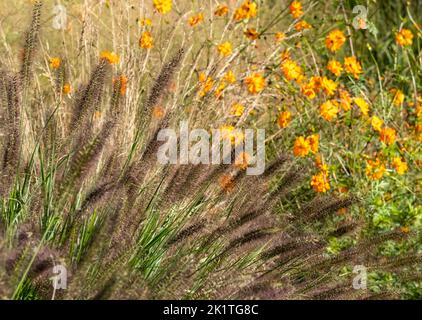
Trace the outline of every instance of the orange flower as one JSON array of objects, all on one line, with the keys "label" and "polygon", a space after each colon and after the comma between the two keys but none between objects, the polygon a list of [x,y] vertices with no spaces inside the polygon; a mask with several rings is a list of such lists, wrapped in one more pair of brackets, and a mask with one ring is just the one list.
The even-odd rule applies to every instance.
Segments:
[{"label": "orange flower", "polygon": [[342,108],[346,111],[349,111],[351,108],[352,100],[351,96],[348,91],[341,89],[339,91],[340,104]]},{"label": "orange flower", "polygon": [[223,81],[221,81],[219,85],[215,91],[215,97],[217,98],[221,98],[222,96],[222,94],[226,87],[226,83]]},{"label": "orange flower", "polygon": [[256,94],[262,91],[265,87],[266,83],[265,84],[265,79],[261,74],[257,73],[253,73],[253,74],[249,76],[245,79],[245,83],[249,92],[253,94]]},{"label": "orange flower", "polygon": [[63,94],[69,94],[71,91],[71,85],[67,83],[65,84],[64,85],[62,90]]},{"label": "orange flower", "polygon": [[229,70],[224,76],[224,80],[230,83],[235,83],[236,81],[236,77],[233,72],[234,71]]},{"label": "orange flower", "polygon": [[233,115],[239,117],[243,114],[245,107],[239,103],[234,103],[231,108],[231,115]]},{"label": "orange flower", "polygon": [[369,108],[369,106],[364,99],[360,97],[356,97],[355,99],[354,97],[354,102],[360,109],[363,115],[368,116]]},{"label": "orange flower", "polygon": [[118,55],[113,52],[106,51],[102,51],[104,52],[101,52],[100,58],[105,60],[109,62],[111,64],[118,64],[120,59]]},{"label": "orange flower", "polygon": [[316,92],[312,83],[310,81],[309,83],[303,84],[301,87],[301,92],[311,100],[315,98],[316,96]]},{"label": "orange flower", "polygon": [[335,93],[338,84],[334,81],[329,79],[324,76],[321,81],[321,87],[326,95],[329,96],[333,95]]},{"label": "orange flower", "polygon": [[390,145],[395,142],[396,136],[396,130],[393,128],[386,127],[380,130],[380,140],[385,143],[385,144]]},{"label": "orange flower", "polygon": [[244,33],[245,36],[251,40],[254,40],[258,39],[259,35],[256,29],[254,28],[248,28]]},{"label": "orange flower", "polygon": [[408,46],[412,45],[413,41],[413,37],[414,37],[413,33],[410,30],[403,28],[398,32],[396,34],[395,39],[397,44],[401,46]]},{"label": "orange flower", "polygon": [[58,57],[54,57],[50,59],[50,67],[53,69],[58,69],[61,65],[61,59]]},{"label": "orange flower", "polygon": [[141,26],[151,26],[152,24],[152,20],[148,18],[146,18],[139,20],[140,27]]},{"label": "orange flower", "polygon": [[346,38],[344,34],[341,30],[337,29],[335,29],[328,34],[325,40],[325,42],[326,46],[329,51],[334,52],[338,51],[344,44],[346,40]]},{"label": "orange flower", "polygon": [[221,44],[217,46],[217,48],[220,54],[220,55],[224,56],[228,56],[232,54],[232,46],[230,42],[225,42]]},{"label": "orange flower", "polygon": [[363,72],[362,69],[360,62],[357,60],[355,56],[350,56],[352,57],[346,57],[344,60],[344,67],[347,73],[351,74],[355,77],[354,78],[358,79],[360,74]]},{"label": "orange flower", "polygon": [[375,160],[367,160],[367,166],[365,170],[365,173],[367,177],[371,180],[378,180],[382,178],[386,170],[385,166],[378,158]]},{"label": "orange flower", "polygon": [[298,18],[303,15],[303,12],[301,3],[298,1],[294,1],[290,4],[289,9],[291,14],[293,18],[297,19]]},{"label": "orange flower", "polygon": [[304,76],[302,68],[294,61],[291,59],[287,59],[282,62],[281,67],[283,73],[285,78],[290,81],[295,81],[299,83],[304,79]]},{"label": "orange flower", "polygon": [[201,89],[199,93],[199,96],[203,97],[204,96],[211,90],[214,84],[214,80],[210,77],[205,77],[207,76],[203,73],[202,72],[199,76],[199,81],[202,85],[201,84]]},{"label": "orange flower", "polygon": [[313,89],[317,92],[322,88],[322,78],[318,76],[312,76],[309,82]]},{"label": "orange flower", "polygon": [[339,77],[341,74],[343,70],[341,63],[335,60],[330,60],[327,65],[327,70],[334,74],[335,76]]},{"label": "orange flower", "polygon": [[318,174],[313,176],[310,184],[315,192],[322,193],[323,193],[327,192],[330,188],[327,172],[321,172]]},{"label": "orange flower", "polygon": [[320,114],[325,120],[330,121],[335,117],[339,111],[338,104],[335,100],[329,100],[320,105]]},{"label": "orange flower", "polygon": [[303,137],[304,136],[300,136],[298,137],[297,137],[294,143],[293,152],[295,156],[303,157],[309,154],[311,147],[308,140]]},{"label": "orange flower", "polygon": [[279,42],[283,41],[286,37],[285,33],[281,32],[277,32],[275,35],[276,41]]},{"label": "orange flower", "polygon": [[188,19],[188,21],[189,25],[193,27],[197,25],[202,22],[204,18],[203,13],[199,13],[199,14],[193,16]]},{"label": "orange flower", "polygon": [[328,167],[323,161],[320,155],[318,153],[315,158],[315,164],[321,171],[322,172],[328,173]]},{"label": "orange flower", "polygon": [[239,130],[234,127],[235,126],[229,125],[224,125],[220,128],[222,139],[229,140],[232,144],[236,145],[240,143],[244,140],[244,134]]},{"label": "orange flower", "polygon": [[153,3],[155,8],[159,13],[164,14],[169,13],[167,12],[171,11],[172,5],[172,1],[170,0],[153,0]]},{"label": "orange flower", "polygon": [[280,127],[281,128],[286,128],[289,124],[291,121],[291,112],[287,111],[284,111],[280,113],[277,120],[278,124]]},{"label": "orange flower", "polygon": [[294,25],[296,26],[294,26],[297,31],[306,30],[306,29],[310,29],[313,27],[310,24],[303,20],[299,21]]},{"label": "orange flower", "polygon": [[408,169],[407,163],[404,161],[399,157],[395,157],[392,164],[394,168],[399,175],[403,175]]},{"label": "orange flower", "polygon": [[247,0],[245,1],[244,1],[240,8],[237,9],[233,18],[237,21],[243,20],[246,19],[250,19],[256,17],[257,13],[257,5],[253,1]]},{"label": "orange flower", "polygon": [[374,115],[375,116],[372,116],[371,120],[371,124],[374,130],[378,132],[380,132],[383,124],[383,120],[378,117]]},{"label": "orange flower", "polygon": [[139,41],[139,46],[144,49],[149,49],[153,47],[153,39],[151,33],[147,31],[143,32]]},{"label": "orange flower", "polygon": [[314,153],[318,152],[319,144],[319,134],[314,134],[312,135],[307,137],[306,139],[308,142],[310,147],[310,151],[311,150],[313,154]]},{"label": "orange flower", "polygon": [[396,88],[394,88],[390,90],[390,92],[393,96],[393,100],[392,101],[394,105],[398,107],[401,106],[404,101],[405,97],[404,93],[400,90]]},{"label": "orange flower", "polygon": [[222,4],[218,6],[214,13],[217,16],[223,16],[227,14],[229,10],[228,6],[226,4]]}]

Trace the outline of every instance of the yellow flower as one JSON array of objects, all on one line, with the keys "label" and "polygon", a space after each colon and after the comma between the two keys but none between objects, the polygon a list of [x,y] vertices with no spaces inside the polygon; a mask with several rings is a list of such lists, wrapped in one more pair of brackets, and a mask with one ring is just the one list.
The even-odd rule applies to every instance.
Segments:
[{"label": "yellow flower", "polygon": [[369,108],[369,106],[364,99],[360,97],[356,97],[355,99],[354,97],[354,102],[360,109],[363,115],[368,116]]},{"label": "yellow flower", "polygon": [[290,81],[295,81],[299,83],[304,79],[304,76],[302,68],[294,61],[291,59],[287,59],[282,62],[281,67],[283,73],[285,78]]},{"label": "yellow flower", "polygon": [[245,1],[244,1],[240,8],[237,9],[233,18],[237,21],[243,20],[244,19],[248,19],[256,17],[257,13],[257,5],[253,1],[247,0]]},{"label": "yellow flower", "polygon": [[344,34],[341,30],[337,29],[335,29],[328,34],[325,40],[325,44],[328,50],[332,52],[335,52],[339,50],[344,44],[346,40],[346,38]]},{"label": "yellow flower", "polygon": [[234,126],[230,125],[225,125],[220,128],[221,132],[222,138],[230,141],[231,143],[236,145],[242,142],[244,138],[244,136],[241,130],[236,129]]},{"label": "yellow flower", "polygon": [[202,83],[206,81],[207,79],[207,77],[205,73],[203,72],[201,72],[198,77],[198,81]]},{"label": "yellow flower", "polygon": [[71,91],[71,85],[67,83],[65,84],[64,85],[62,90],[63,92],[63,94],[69,94]]},{"label": "yellow flower", "polygon": [[265,87],[266,83],[265,84],[265,79],[261,74],[257,73],[253,73],[253,74],[247,77],[246,76],[245,83],[249,92],[253,94],[256,94],[262,91]]},{"label": "yellow flower", "polygon": [[380,140],[385,143],[385,144],[390,145],[395,142],[396,136],[396,130],[393,128],[386,127],[380,130]]},{"label": "yellow flower", "polygon": [[319,146],[319,134],[314,134],[312,135],[307,137],[306,140],[308,141],[310,148],[312,152],[313,153],[314,153],[318,152]]},{"label": "yellow flower", "polygon": [[348,111],[351,109],[352,99],[352,98],[348,91],[341,89],[339,91],[340,104],[342,108],[346,111]]},{"label": "yellow flower", "polygon": [[301,3],[298,1],[294,1],[290,4],[289,9],[291,14],[294,19],[296,19],[303,15],[303,12]]},{"label": "yellow flower", "polygon": [[323,161],[320,155],[318,153],[315,157],[315,164],[322,172],[327,173],[328,173],[328,167]]},{"label": "yellow flower", "polygon": [[101,52],[100,58],[105,60],[109,62],[111,64],[118,64],[120,59],[118,55],[113,52],[106,51],[102,51],[104,52]]},{"label": "yellow flower", "polygon": [[316,92],[314,88],[314,85],[310,82],[308,83],[306,83],[301,86],[301,92],[311,100],[315,98],[316,96]]},{"label": "yellow flower", "polygon": [[189,25],[193,27],[197,25],[201,22],[202,22],[204,18],[203,13],[199,13],[199,14],[193,16],[188,19],[188,21]]},{"label": "yellow flower", "polygon": [[335,92],[337,88],[338,84],[334,81],[329,79],[324,76],[321,80],[321,87],[326,95],[329,96],[333,95]]},{"label": "yellow flower", "polygon": [[224,80],[222,81],[221,81],[219,85],[215,91],[215,97],[217,98],[221,98],[222,96],[222,94],[226,87],[226,84]]},{"label": "yellow flower", "polygon": [[220,55],[224,56],[228,56],[232,54],[232,46],[230,42],[225,42],[221,44],[217,46],[217,48],[220,54]]},{"label": "yellow flower", "polygon": [[374,130],[378,132],[380,132],[383,124],[383,120],[378,117],[374,115],[375,116],[372,116],[371,120],[371,124]]},{"label": "yellow flower", "polygon": [[313,27],[310,24],[303,20],[299,21],[294,25],[296,26],[294,26],[297,31],[299,31],[307,29],[311,29]]},{"label": "yellow flower", "polygon": [[326,172],[321,172],[318,174],[313,176],[310,184],[315,192],[322,193],[323,193],[327,192],[330,188],[328,176]]},{"label": "yellow flower", "polygon": [[58,57],[54,57],[50,59],[50,67],[53,69],[58,69],[61,65],[61,59]]},{"label": "yellow flower", "polygon": [[140,25],[143,26],[151,26],[152,24],[152,20],[148,18],[143,18],[145,19],[141,19],[139,22]]},{"label": "yellow flower", "polygon": [[231,115],[233,115],[239,117],[243,114],[245,107],[239,103],[234,103],[231,108]]},{"label": "yellow flower", "polygon": [[259,35],[259,34],[255,28],[248,28],[244,33],[245,36],[251,40],[255,40],[258,39]]},{"label": "yellow flower", "polygon": [[408,169],[407,163],[404,161],[399,157],[395,157],[392,164],[394,168],[399,175],[403,175]]},{"label": "yellow flower", "polygon": [[152,48],[154,44],[153,43],[153,39],[151,33],[147,31],[143,32],[139,41],[139,45],[141,48],[148,49]]},{"label": "yellow flower", "polygon": [[344,60],[344,67],[347,73],[351,74],[355,77],[354,78],[358,79],[360,74],[363,72],[362,69],[360,62],[357,60],[355,56],[350,56],[352,57],[346,57]]},{"label": "yellow flower", "polygon": [[281,32],[277,32],[275,35],[276,41],[279,42],[283,41],[286,37],[285,33]]},{"label": "yellow flower", "polygon": [[224,76],[224,80],[230,83],[235,83],[236,81],[236,77],[233,72],[234,71],[229,70]]},{"label": "yellow flower", "polygon": [[317,92],[319,92],[321,90],[322,86],[322,78],[318,76],[312,76],[309,81],[309,83],[313,89]]},{"label": "yellow flower", "polygon": [[280,127],[281,128],[286,128],[289,124],[291,121],[291,112],[287,111],[284,111],[280,113],[277,120],[278,124]]},{"label": "yellow flower", "polygon": [[325,120],[330,121],[335,117],[339,111],[338,104],[335,100],[329,100],[320,105],[320,114]]},{"label": "yellow flower", "polygon": [[401,106],[404,101],[405,97],[404,93],[400,90],[396,88],[394,88],[390,90],[390,92],[393,96],[393,101],[392,101],[394,105],[398,107]]},{"label": "yellow flower", "polygon": [[403,28],[398,32],[396,34],[395,39],[397,44],[401,46],[408,46],[412,45],[413,41],[413,37],[414,37],[413,33],[410,30]]},{"label": "yellow flower", "polygon": [[153,3],[155,8],[159,13],[164,14],[168,13],[172,8],[172,1],[170,0],[153,0]]},{"label": "yellow flower", "polygon": [[[199,80],[202,84],[202,88],[199,93],[199,96],[203,97],[204,96],[211,90],[214,84],[214,80],[210,77],[207,77],[203,80],[201,75],[200,73],[200,78]],[[201,81],[202,79],[203,81]]]},{"label": "yellow flower", "polygon": [[214,13],[217,16],[223,16],[227,14],[229,10],[228,6],[226,4],[222,4],[218,6]]},{"label": "yellow flower", "polygon": [[335,60],[330,60],[327,65],[327,70],[334,74],[335,76],[339,77],[341,74],[343,70],[341,63]]},{"label": "yellow flower", "polygon": [[309,154],[311,147],[308,140],[303,137],[304,136],[300,136],[298,137],[297,137],[294,143],[293,152],[295,156],[303,157]]},{"label": "yellow flower", "polygon": [[367,160],[367,165],[365,171],[366,176],[370,179],[373,180],[377,180],[381,179],[384,174],[386,170],[385,166],[378,158],[375,160]]}]

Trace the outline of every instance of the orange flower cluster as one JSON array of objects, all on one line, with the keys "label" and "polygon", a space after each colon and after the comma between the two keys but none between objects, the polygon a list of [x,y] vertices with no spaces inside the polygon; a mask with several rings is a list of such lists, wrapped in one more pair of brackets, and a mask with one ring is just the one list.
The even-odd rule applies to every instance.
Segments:
[{"label": "orange flower cluster", "polygon": [[297,137],[294,143],[293,152],[295,156],[302,157],[307,156],[310,152],[314,153],[318,152],[319,144],[319,134],[314,134],[306,138],[302,136]]},{"label": "orange flower cluster", "polygon": [[376,160],[367,160],[367,166],[365,170],[365,173],[367,177],[371,180],[378,180],[382,178],[386,170],[385,164],[382,163],[379,158],[374,159]]},{"label": "orange flower cluster", "polygon": [[256,94],[260,92],[265,88],[266,84],[265,79],[261,74],[257,73],[253,73],[253,74],[247,77],[246,77],[245,81],[244,81],[247,87],[248,91],[252,94]]},{"label": "orange flower cluster", "polygon": [[246,19],[250,19],[256,17],[257,13],[257,6],[255,2],[249,0],[245,0],[241,7],[237,9],[234,15],[234,20],[239,21]]},{"label": "orange flower cluster", "polygon": [[290,4],[289,9],[291,14],[293,18],[297,19],[298,18],[303,15],[302,4],[298,1],[294,1]]}]

